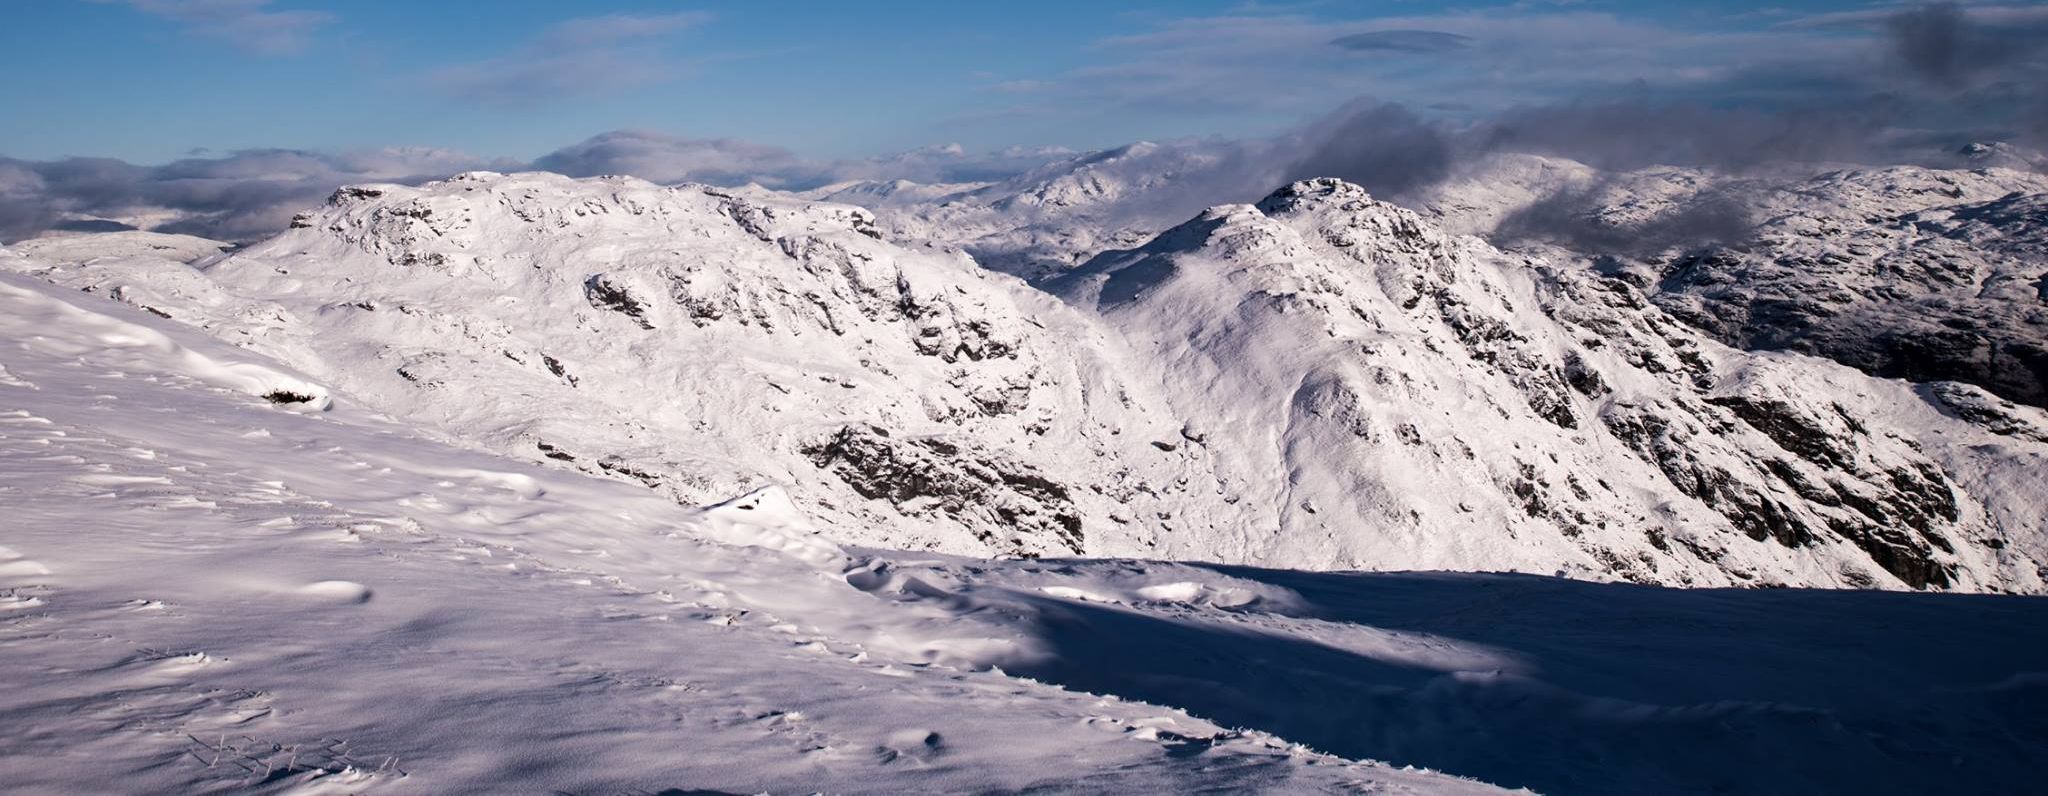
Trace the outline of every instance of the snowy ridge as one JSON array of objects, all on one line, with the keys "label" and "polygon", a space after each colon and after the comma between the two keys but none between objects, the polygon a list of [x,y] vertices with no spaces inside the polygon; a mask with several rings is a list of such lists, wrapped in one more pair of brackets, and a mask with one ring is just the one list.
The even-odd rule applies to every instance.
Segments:
[{"label": "snowy ridge", "polygon": [[798,193],[805,198],[835,203],[852,204],[870,208],[906,206],[930,202],[944,202],[961,195],[989,187],[989,183],[919,183],[908,180],[897,179],[883,181],[861,180],[834,183]]},{"label": "snowy ridge", "polygon": [[214,255],[231,248],[230,244],[189,235],[136,231],[56,234],[15,242],[10,248],[21,254],[50,260],[66,262],[86,262],[103,259],[132,259],[151,258],[190,262]]}]

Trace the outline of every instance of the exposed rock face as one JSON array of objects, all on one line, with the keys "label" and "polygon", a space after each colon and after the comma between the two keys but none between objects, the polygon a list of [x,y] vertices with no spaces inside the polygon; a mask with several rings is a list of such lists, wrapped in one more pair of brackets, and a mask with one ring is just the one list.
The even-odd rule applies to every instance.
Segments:
[{"label": "exposed rock face", "polygon": [[[1066,486],[1049,479],[1027,465],[965,452],[957,445],[936,439],[896,440],[880,428],[848,426],[822,441],[801,448],[814,464],[838,476],[863,497],[884,500],[902,512],[913,514],[939,513],[981,531],[980,540],[1012,554],[1031,554],[1028,540],[1058,539],[1071,555],[1085,552],[1082,520]],[[997,527],[1011,530],[1005,538],[996,538]]]},{"label": "exposed rock face", "polygon": [[1951,382],[1935,382],[1924,386],[1921,392],[1931,398],[1949,414],[2000,435],[2035,441],[2048,442],[2048,415],[2037,409],[2016,406],[2011,402],[2000,399],[1973,385]]},{"label": "exposed rock face", "polygon": [[[1827,198],[1763,223],[1753,241],[1686,254],[1669,264],[1658,303],[1734,345],[1813,352],[1880,376],[1922,381],[1957,380],[1978,384],[2004,397],[2039,406],[2048,405],[2048,304],[2040,287],[2048,277],[2048,194],[2013,192],[1988,201],[1971,199],[2023,181],[2019,176],[1966,175],[1910,169],[1828,175],[1802,187],[1800,192]],[[2047,184],[2020,187],[2044,192]]]},{"label": "exposed rock face", "polygon": [[1135,247],[1106,252],[1042,282],[1043,291],[904,237],[864,210],[775,194],[483,172],[420,187],[347,188],[295,230],[198,269],[144,257],[80,264],[0,257],[9,267],[150,306],[342,386],[348,397],[499,451],[645,484],[685,502],[704,503],[779,482],[826,533],[856,543],[1019,555],[1142,555],[1316,568],[1512,570],[1673,584],[1862,586],[2041,591],[2044,560],[2048,453],[2035,412],[1956,385],[1914,389],[1803,356],[1732,351],[1677,320],[1633,282],[1559,260],[1503,252],[1333,179],[1294,183],[1255,205],[1218,206]]}]

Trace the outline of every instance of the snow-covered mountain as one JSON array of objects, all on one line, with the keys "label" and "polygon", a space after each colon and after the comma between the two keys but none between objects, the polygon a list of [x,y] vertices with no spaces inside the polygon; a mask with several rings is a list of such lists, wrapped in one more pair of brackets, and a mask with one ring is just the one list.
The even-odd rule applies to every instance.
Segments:
[{"label": "snow-covered mountain", "polygon": [[420,188],[390,185],[347,188],[290,232],[195,269],[165,260],[104,259],[48,276],[121,297],[272,355],[450,435],[504,452],[644,482],[690,505],[724,499],[770,482],[786,484],[825,518],[842,521],[847,541],[1018,553],[1078,553],[1085,549],[1131,549],[1126,539],[1085,540],[1080,517],[1109,514],[1111,497],[1066,486],[1115,484],[1165,464],[1078,460],[1075,454],[1113,448],[1112,436],[1172,439],[1180,426],[1130,409],[1093,409],[1134,400],[1090,323],[1055,300],[956,256],[906,249],[881,241],[866,210],[778,198],[749,198],[707,187],[664,188],[638,180],[476,173]]},{"label": "snow-covered mountain", "polygon": [[1950,379],[1972,382],[2014,401],[2048,407],[2048,175],[1997,169],[1959,172],[1897,167],[1836,172],[1766,193],[1757,204],[1762,222],[1751,239],[1678,255],[1664,265],[1659,304],[1736,345],[1811,352],[1879,375],[1923,381]]},{"label": "snow-covered mountain", "polygon": [[[1278,507],[1279,532],[1235,553],[1370,567],[1385,557],[1434,566],[1566,570],[1656,582],[1959,585],[2039,589],[2043,518],[2031,502],[2012,498],[2048,488],[2034,473],[2048,454],[2033,438],[1960,423],[1911,388],[1800,357],[1740,353],[1712,343],[1655,309],[1624,282],[1500,253],[1474,239],[1447,236],[1407,210],[1373,200],[1354,185],[1320,180],[1291,186],[1255,206],[1217,208],[1138,250],[1105,256],[1050,284],[1077,303],[1094,307],[1166,368],[1167,394],[1220,430],[1208,445],[1244,471],[1227,474],[1269,487],[1258,502]],[[2036,429],[2043,419],[2032,411],[2000,406]],[[2015,494],[2013,475],[2030,482]]]},{"label": "snow-covered mountain", "polygon": [[[1788,165],[1744,175],[1672,166],[1609,172],[1557,157],[1503,151],[1458,162],[1445,180],[1399,199],[1453,233],[1477,235],[1554,260],[1574,260],[1635,279],[1659,305],[1731,346],[1816,354],[1886,378],[1965,381],[2017,402],[2048,408],[2048,272],[2044,267],[2042,199],[2048,190],[2039,155],[1993,141],[1953,152],[1951,168]],[[936,242],[972,253],[985,265],[1033,279],[1051,278],[1105,249],[1129,247],[1195,212],[1191,202],[1249,201],[1243,186],[1276,184],[1284,156],[1203,142],[1137,145],[1057,161],[1000,183],[959,187],[888,183],[849,184],[815,195],[874,208],[882,225],[904,239]]]},{"label": "snow-covered mountain", "polygon": [[1271,185],[1279,178],[1265,162],[1240,157],[1236,147],[1202,142],[1142,143],[1061,158],[996,182],[958,185],[922,185],[899,180],[835,184],[803,193],[808,198],[854,204],[873,209],[881,226],[897,239],[932,243],[968,252],[984,267],[1030,279],[1055,275],[1102,251],[1133,246],[1209,205],[1225,201],[1255,199],[1257,195],[1234,197],[1248,185]]},{"label": "snow-covered mountain", "polygon": [[[1999,167],[1946,170],[1909,166],[1832,169],[1821,173],[1733,177],[1697,169],[1659,168],[1610,175],[1557,159],[1513,154],[1489,159],[1434,190],[1421,206],[1449,227],[1517,244],[1542,241],[1553,256],[1596,258],[1609,270],[1628,271],[1668,312],[1734,346],[1815,353],[1880,376],[1920,381],[1957,380],[1979,385],[2009,400],[2048,407],[2048,190],[2048,175]],[[2003,150],[1985,147],[1986,162],[2010,162],[1990,157]]]},{"label": "snow-covered mountain", "polygon": [[[1686,585],[1815,585],[2041,591],[2048,544],[2039,494],[2048,493],[2048,418],[1955,383],[1915,388],[1805,357],[1729,350],[1673,319],[1627,282],[1558,262],[1505,253],[1336,181],[1297,183],[1257,204],[1216,207],[1136,247],[1095,256],[1035,288],[849,206],[763,192],[656,186],[635,180],[475,173],[421,187],[349,187],[277,238],[189,266],[174,259],[116,256],[82,262],[16,256],[7,267],[128,301],[262,353],[465,445],[653,486],[681,504],[708,504],[775,483],[837,541],[968,553],[1133,555],[1309,568],[1508,570]],[[1038,207],[1086,207],[1084,192],[1044,194]]]}]

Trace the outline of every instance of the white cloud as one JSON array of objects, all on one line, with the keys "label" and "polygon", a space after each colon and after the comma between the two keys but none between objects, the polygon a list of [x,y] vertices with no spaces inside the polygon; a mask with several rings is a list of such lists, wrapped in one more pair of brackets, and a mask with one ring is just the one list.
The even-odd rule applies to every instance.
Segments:
[{"label": "white cloud", "polygon": [[1026,79],[1001,81],[989,86],[989,90],[997,93],[1018,94],[1039,92],[1048,88],[1052,85],[1045,81]]},{"label": "white cloud", "polygon": [[426,84],[448,95],[484,104],[513,105],[535,104],[571,97],[610,94],[685,76],[690,67],[672,56],[664,40],[681,31],[707,23],[711,15],[697,11],[661,15],[618,14],[566,20],[548,27],[535,41],[507,56],[445,66],[428,73]]},{"label": "white cloud", "polygon": [[615,14],[567,20],[551,26],[542,36],[545,46],[564,46],[568,47],[599,46],[640,39],[661,37],[692,27],[700,26],[711,21],[712,15],[705,12],[681,12],[657,15]]},{"label": "white cloud", "polygon": [[1061,147],[1014,147],[995,152],[972,152],[955,143],[937,144],[888,155],[848,160],[817,160],[804,158],[784,148],[728,138],[692,138],[642,130],[623,130],[604,133],[536,159],[531,167],[577,176],[626,174],[661,183],[700,182],[730,185],[752,182],[775,188],[800,189],[841,181],[905,179],[925,183],[984,181],[1007,177],[1073,153]]},{"label": "white cloud", "polygon": [[661,183],[695,181],[727,184],[754,181],[772,187],[823,180],[824,168],[782,148],[728,138],[708,139],[690,138],[643,130],[624,130],[605,133],[545,155],[532,163],[534,168],[576,176],[626,174]]},{"label": "white cloud", "polygon": [[300,52],[310,46],[313,31],[334,21],[334,16],[325,12],[300,10],[288,11],[270,10],[270,0],[125,0],[127,5],[141,12],[177,21],[192,33],[224,41],[243,50],[260,55],[282,55]]}]

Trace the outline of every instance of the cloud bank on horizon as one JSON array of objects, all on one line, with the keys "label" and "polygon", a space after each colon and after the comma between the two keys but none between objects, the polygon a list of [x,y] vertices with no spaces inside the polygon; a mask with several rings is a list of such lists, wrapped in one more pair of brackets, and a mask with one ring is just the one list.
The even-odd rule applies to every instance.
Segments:
[{"label": "cloud bank on horizon", "polygon": [[[0,89],[0,102],[37,111],[0,122],[0,241],[101,217],[238,241],[263,236],[343,182],[423,180],[478,167],[798,188],[857,178],[947,182],[1001,179],[1079,150],[1133,139],[1205,136],[1238,181],[1338,175],[1393,196],[1435,183],[1464,158],[1504,150],[1560,155],[1608,169],[1670,164],[1746,170],[1786,163],[1920,163],[1969,141],[1998,140],[2040,149],[2048,137],[2048,6],[1991,3],[1911,5],[1817,2],[1802,8],[1678,10],[1633,3],[1414,8],[1401,15],[1348,18],[1217,4],[1106,15],[1076,3],[1039,9],[943,11],[884,2],[851,19],[823,9],[794,20],[759,10],[678,8],[679,3],[619,2],[592,16],[561,18],[552,4],[505,2],[489,14],[426,12],[392,25],[401,4],[320,5],[270,0],[96,0],[9,9],[26,39],[0,61],[56,57],[83,24],[98,38],[134,38],[143,52],[170,52],[159,74],[130,72],[135,87],[106,79],[120,62]],[[225,94],[219,103],[123,96],[164,82]],[[168,141],[222,149],[143,166],[128,162]],[[55,142],[97,142],[110,157],[51,156]],[[285,139],[292,149],[222,146],[255,134]],[[820,156],[866,142],[898,154]],[[543,140],[539,157],[486,155]],[[1222,186],[1212,204],[1272,185]],[[455,148],[404,145],[435,138]]]}]

